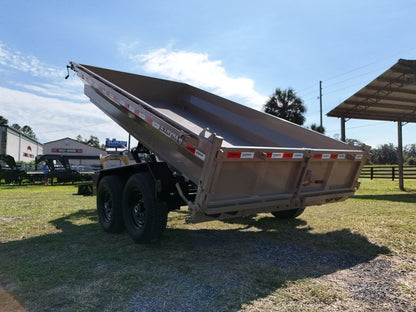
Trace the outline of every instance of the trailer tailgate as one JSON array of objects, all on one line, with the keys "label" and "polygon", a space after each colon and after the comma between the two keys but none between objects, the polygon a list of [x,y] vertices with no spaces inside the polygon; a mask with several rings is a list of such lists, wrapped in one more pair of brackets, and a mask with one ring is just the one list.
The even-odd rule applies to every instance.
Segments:
[{"label": "trailer tailgate", "polygon": [[213,217],[223,219],[237,214],[243,216],[260,212],[295,209],[337,201],[344,200],[353,194],[358,186],[358,179],[363,163],[364,153],[353,150],[288,149],[282,148],[234,147],[236,148],[223,148],[218,154],[210,177],[206,179],[207,184],[203,185],[200,195],[197,200],[192,218],[199,220]]}]

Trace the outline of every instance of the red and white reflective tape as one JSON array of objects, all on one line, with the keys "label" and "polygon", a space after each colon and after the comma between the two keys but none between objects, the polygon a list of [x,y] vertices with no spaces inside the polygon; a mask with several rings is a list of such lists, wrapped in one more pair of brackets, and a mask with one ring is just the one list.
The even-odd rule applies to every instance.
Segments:
[{"label": "red and white reflective tape", "polygon": [[119,104],[127,109],[135,115],[137,116],[151,125],[158,130],[160,130],[160,124],[151,118],[147,116],[143,113],[136,109],[132,106],[127,103],[123,102],[125,101],[120,101]]},{"label": "red and white reflective tape", "polygon": [[193,146],[189,144],[186,144],[185,148],[190,152],[202,160],[205,161],[206,157],[206,155],[197,149]]},{"label": "red and white reflective tape", "polygon": [[346,159],[346,158],[354,160],[360,160],[363,158],[363,154],[348,154],[348,155],[343,153],[339,154],[325,153],[316,153],[313,155],[313,159],[320,159],[324,160],[333,159]]},{"label": "red and white reflective tape", "polygon": [[235,158],[242,159],[250,159],[254,158],[254,152],[228,152],[227,154],[227,158],[232,158],[237,159]]},{"label": "red and white reflective tape", "polygon": [[276,159],[302,159],[303,157],[303,153],[299,153],[283,152],[276,152],[270,153],[272,152],[267,152],[266,155],[267,158]]},{"label": "red and white reflective tape", "polygon": [[[303,159],[305,153],[297,152],[265,152],[260,155],[269,159]],[[343,153],[314,153],[312,157],[313,159],[328,160],[342,160],[347,158],[347,154]],[[227,153],[227,158],[232,159],[253,159],[255,155],[255,152],[241,152],[233,151]],[[359,160],[363,158],[363,154],[349,154],[348,159]]]},{"label": "red and white reflective tape", "polygon": [[[275,152],[266,152],[261,154],[264,156],[267,158],[272,159],[302,159],[304,154],[303,153]],[[228,152],[227,154],[227,158],[238,159],[253,159],[255,155],[255,152]]]},{"label": "red and white reflective tape", "polygon": [[313,159],[321,159],[325,160],[332,159],[345,159],[346,155],[344,154],[340,154],[322,153],[316,153],[313,155]]},{"label": "red and white reflective tape", "polygon": [[363,154],[352,154],[353,158],[353,159],[357,160],[361,160],[363,158]]}]

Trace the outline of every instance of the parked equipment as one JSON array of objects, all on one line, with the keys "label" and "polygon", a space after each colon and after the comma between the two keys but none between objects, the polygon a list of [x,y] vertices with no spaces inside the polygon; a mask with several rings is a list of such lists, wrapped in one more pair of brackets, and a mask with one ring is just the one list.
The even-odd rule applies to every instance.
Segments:
[{"label": "parked equipment", "polygon": [[13,156],[5,154],[0,154],[0,185],[3,181],[6,185],[7,184],[15,183],[21,185],[22,181],[27,177],[27,175],[25,171],[17,167],[17,165]]},{"label": "parked equipment", "polygon": [[82,174],[78,171],[72,169],[69,160],[70,156],[50,154],[46,154],[37,156],[35,162],[36,166],[41,163],[46,163],[50,171],[45,176],[49,178],[51,185],[55,179],[59,183],[73,183],[78,181],[82,181],[91,180],[91,174]]},{"label": "parked equipment", "polygon": [[159,238],[166,226],[168,212],[187,204],[190,214],[187,222],[199,222],[245,216],[263,212],[270,212],[277,217],[287,218],[299,216],[306,207],[344,200],[353,194],[359,185],[357,181],[364,161],[364,151],[278,118],[249,108],[186,84],[85,65],[71,62],[70,67],[84,83],[84,92],[92,102],[140,142],[135,157],[139,163],[122,167],[102,170],[99,175],[97,187],[97,208],[100,224],[107,232],[119,232],[125,227],[135,242],[148,242]]}]

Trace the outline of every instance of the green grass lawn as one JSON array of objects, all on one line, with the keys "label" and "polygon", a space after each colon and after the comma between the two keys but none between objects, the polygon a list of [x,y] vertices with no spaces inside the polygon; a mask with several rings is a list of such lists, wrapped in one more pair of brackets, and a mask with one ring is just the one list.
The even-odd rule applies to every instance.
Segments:
[{"label": "green grass lawn", "polygon": [[[57,186],[0,186],[0,286],[13,297],[28,311],[274,311],[347,311],[354,305],[365,304],[357,299],[339,276],[346,272],[380,259],[394,263],[392,269],[405,275],[397,277],[397,291],[411,307],[416,308],[416,243],[416,191],[400,192],[396,182],[385,180],[363,180],[355,196],[344,202],[306,208],[305,214],[294,220],[279,221],[269,214],[261,214],[250,218],[236,219],[225,222],[216,221],[197,224],[185,224],[186,209],[169,214],[168,227],[160,241],[151,245],[135,245],[127,234],[107,234],[98,226],[95,208],[95,196],[73,196],[77,189],[73,185]],[[406,181],[405,186],[411,190],[416,190],[416,182]]]}]

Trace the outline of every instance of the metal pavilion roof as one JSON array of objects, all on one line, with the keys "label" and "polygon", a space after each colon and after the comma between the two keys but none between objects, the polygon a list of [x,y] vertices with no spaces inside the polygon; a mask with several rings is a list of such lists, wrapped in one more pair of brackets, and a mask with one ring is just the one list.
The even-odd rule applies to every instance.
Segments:
[{"label": "metal pavilion roof", "polygon": [[377,120],[408,122],[416,122],[416,60],[409,60],[399,59],[397,63],[360,90],[329,112],[326,116],[349,118]]}]

